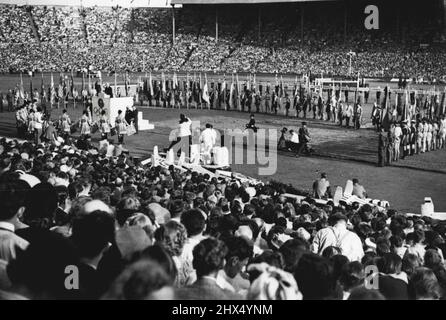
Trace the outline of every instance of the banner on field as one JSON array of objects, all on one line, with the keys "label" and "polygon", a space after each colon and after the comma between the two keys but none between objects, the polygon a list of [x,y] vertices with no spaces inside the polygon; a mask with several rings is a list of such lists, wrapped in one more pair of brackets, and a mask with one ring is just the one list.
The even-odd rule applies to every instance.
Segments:
[{"label": "banner on field", "polygon": [[94,96],[92,101],[93,109],[92,115],[93,121],[97,121],[100,117],[103,110],[105,110],[107,116],[109,121],[113,125],[116,118],[119,110],[122,110],[123,114],[125,114],[126,108],[133,106],[134,102],[133,97],[110,98],[103,95],[98,96]]}]

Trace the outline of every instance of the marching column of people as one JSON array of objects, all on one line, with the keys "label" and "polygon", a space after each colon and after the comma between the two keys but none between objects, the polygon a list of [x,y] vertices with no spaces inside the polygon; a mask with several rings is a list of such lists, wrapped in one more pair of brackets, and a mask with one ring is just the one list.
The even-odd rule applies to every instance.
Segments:
[{"label": "marching column of people", "polygon": [[379,166],[389,165],[393,162],[397,162],[401,159],[405,159],[407,157],[446,148],[446,119],[444,115],[433,120],[425,118],[414,120],[405,120],[398,122],[391,122],[389,130],[386,133],[383,127],[380,128],[378,148],[378,162]]}]

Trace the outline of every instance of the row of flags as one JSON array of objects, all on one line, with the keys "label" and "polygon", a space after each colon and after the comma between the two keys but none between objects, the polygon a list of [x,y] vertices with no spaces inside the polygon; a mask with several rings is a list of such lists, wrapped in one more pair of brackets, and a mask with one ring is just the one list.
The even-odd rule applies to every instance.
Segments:
[{"label": "row of flags", "polygon": [[[143,77],[139,77],[137,92],[141,91],[148,96],[154,97],[160,94],[162,99],[166,98],[168,93],[174,91],[186,91],[188,100],[200,103],[205,102],[210,108],[211,94],[218,94],[223,103],[227,102],[232,110],[236,107],[241,110],[241,97],[245,92],[262,93],[264,86],[257,82],[256,74],[247,74],[245,79],[241,80],[236,72],[227,79],[225,74],[219,82],[209,82],[206,74],[187,74],[185,78],[180,80],[176,72],[169,76],[161,72],[160,81],[153,79],[152,74],[147,74]],[[431,116],[446,115],[446,87],[443,93],[434,90],[431,94],[420,94],[415,90],[406,89],[402,94],[400,89],[393,92],[387,87],[383,90],[384,96],[382,104],[382,118],[392,109],[391,96],[394,96],[394,106],[401,108],[402,119],[407,120],[415,113],[414,106],[422,104],[422,109],[428,109]],[[40,99],[53,105],[61,101],[76,100],[80,95],[83,99],[94,94],[90,76],[87,83],[83,73],[80,93],[75,86],[73,72],[68,75],[59,73],[59,80],[56,86],[53,73],[51,73],[50,84],[47,90],[45,88],[43,74],[41,75],[40,92]],[[303,75],[299,82],[297,75],[290,95],[303,99],[314,94],[322,97],[323,92],[322,87],[311,86],[309,75]],[[273,93],[281,98],[288,95],[289,90],[288,86],[284,84],[283,77],[276,74]],[[17,98],[25,99],[25,93],[22,73],[20,75],[20,82],[19,87],[16,91]],[[125,95],[128,96],[130,89],[130,78],[126,72],[124,76],[125,90]],[[333,93],[340,94],[340,89],[336,89],[333,81],[332,87],[328,92],[328,100]],[[30,92],[34,94],[33,77],[30,77]],[[355,103],[359,93],[359,80],[355,92]],[[271,84],[267,83],[265,92],[270,92]],[[117,85],[117,74],[115,73],[114,86],[116,91]],[[377,98],[382,94],[378,91]]]},{"label": "row of flags", "polygon": [[[382,105],[381,120],[382,125],[387,131],[390,127],[391,119],[393,115],[391,113],[395,111],[401,114],[401,121],[409,121],[414,120],[414,115],[418,113],[419,109],[424,109],[424,115],[431,119],[435,117],[446,115],[446,86],[442,93],[438,93],[425,95],[417,95],[417,91],[406,89],[404,93],[398,92],[394,92],[394,102],[392,106],[391,95],[392,93],[388,86],[384,88],[384,97]],[[399,108],[401,112],[398,112]]]},{"label": "row of flags", "polygon": [[[152,97],[160,95],[160,99],[165,99],[167,94],[177,91],[186,92],[191,100],[200,103],[205,102],[209,106],[211,98],[211,94],[218,94],[224,102],[228,102],[230,108],[240,104],[239,99],[242,94],[246,92],[261,93],[263,90],[263,86],[257,83],[256,75],[248,74],[245,80],[240,81],[238,73],[233,74],[227,79],[226,75],[218,82],[209,82],[207,78],[207,74],[188,74],[180,81],[176,73],[175,73],[168,79],[164,73],[161,73],[160,80],[154,80],[151,73],[142,78],[140,76],[138,91],[140,90],[148,96]],[[287,95],[287,86],[284,84],[283,77],[276,76],[275,94],[280,97]],[[293,96],[301,94],[304,89],[296,77],[294,88],[292,91]],[[266,92],[270,92],[271,84],[266,85]],[[225,96],[229,93],[229,97]]]}]

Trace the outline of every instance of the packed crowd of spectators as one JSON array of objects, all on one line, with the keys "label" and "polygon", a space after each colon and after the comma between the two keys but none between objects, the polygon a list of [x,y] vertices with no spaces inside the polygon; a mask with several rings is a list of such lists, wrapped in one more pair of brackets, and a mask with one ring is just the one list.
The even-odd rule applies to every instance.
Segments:
[{"label": "packed crowd of spectators", "polygon": [[[234,178],[220,178],[170,167],[149,167],[118,146],[113,152],[68,138],[64,144],[34,143],[0,139],[0,297],[4,299],[193,299],[247,299],[262,300],[343,299],[443,299],[446,286],[446,271],[444,264],[446,226],[430,218],[407,215],[392,209],[344,202],[320,204],[314,199],[326,197],[330,185],[325,174],[313,184],[314,193],[296,190],[291,186],[272,181],[265,184],[252,185]],[[71,273],[78,269],[78,281],[67,281],[67,265]],[[360,196],[366,193],[357,180],[353,190]],[[302,194],[303,200],[285,197],[283,193]]]},{"label": "packed crowd of spectators", "polygon": [[[289,16],[272,12],[265,16],[259,33],[255,12],[246,12],[223,11],[219,16],[219,42],[215,38],[215,12],[184,9],[176,9],[176,44],[172,44],[172,11],[168,9],[138,8],[134,9],[115,7],[111,8],[93,7],[89,8],[26,6],[13,6],[1,5],[0,10],[0,43],[2,47],[2,58],[0,64],[0,72],[16,72],[21,70],[36,69],[47,71],[59,71],[63,69],[80,69],[91,64],[104,71],[119,70],[139,71],[143,70],[188,71],[295,73],[308,73],[341,76],[360,74],[369,77],[399,77],[402,73],[412,78],[422,78],[429,81],[439,80],[446,75],[445,49],[442,45],[432,44],[436,37],[427,37],[422,27],[414,26],[405,31],[404,42],[393,29],[383,30],[378,34],[366,32],[361,23],[353,21],[344,35],[341,16],[324,19],[309,13],[302,32],[299,24]],[[350,66],[349,51],[355,52]],[[419,47],[426,42],[427,47]]]}]

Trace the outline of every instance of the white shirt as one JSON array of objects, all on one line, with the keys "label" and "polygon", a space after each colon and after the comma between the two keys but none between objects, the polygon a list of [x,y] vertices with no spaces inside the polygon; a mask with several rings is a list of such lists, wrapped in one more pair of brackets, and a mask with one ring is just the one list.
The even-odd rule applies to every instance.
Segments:
[{"label": "white shirt", "polygon": [[395,127],[395,133],[394,131],[395,136],[395,140],[399,142],[401,138],[402,134],[402,130],[400,126],[396,126],[398,127]]},{"label": "white shirt", "polygon": [[13,224],[4,221],[0,221],[0,259],[7,261],[9,261],[16,258],[16,253],[17,249],[24,250],[28,247],[29,243],[24,239],[20,237],[15,234],[15,228]]},{"label": "white shirt", "polygon": [[291,136],[290,141],[294,143],[299,143],[299,135],[295,132],[293,132]]},{"label": "white shirt", "polygon": [[211,128],[207,128],[201,133],[200,137],[200,141],[203,142],[204,145],[209,146],[211,147],[215,145],[216,141],[215,139],[216,135],[215,134]]},{"label": "white shirt", "polygon": [[190,119],[186,119],[188,120],[184,122],[180,124],[179,123],[179,128],[178,137],[184,137],[189,136],[192,134],[191,131],[191,121]]},{"label": "white shirt", "polygon": [[39,112],[35,112],[34,119],[34,128],[37,129],[42,129],[42,122],[43,122],[42,118],[42,114]]},{"label": "white shirt", "polygon": [[350,261],[361,261],[364,254],[362,243],[360,239],[357,234],[348,230],[343,226],[336,226],[322,229],[318,231],[313,241],[312,246],[312,252],[317,254],[321,254],[327,247],[332,246],[337,247],[341,249],[341,254],[346,256]]},{"label": "white shirt", "polygon": [[[206,237],[201,235],[202,236],[196,236],[187,238],[185,244],[184,244],[182,253],[180,259],[189,263],[193,266],[193,250],[197,244],[201,242],[202,240],[206,239]],[[190,275],[190,280],[189,284],[195,282],[196,278],[195,268],[193,274]]]}]

